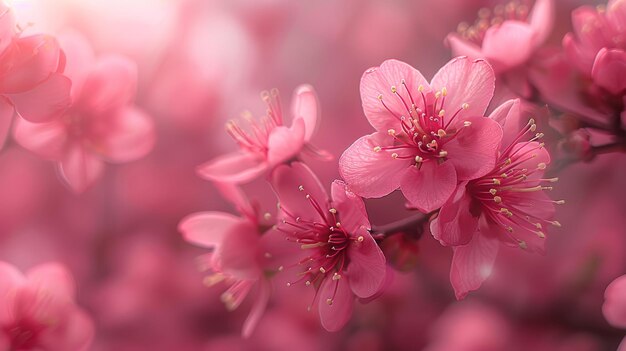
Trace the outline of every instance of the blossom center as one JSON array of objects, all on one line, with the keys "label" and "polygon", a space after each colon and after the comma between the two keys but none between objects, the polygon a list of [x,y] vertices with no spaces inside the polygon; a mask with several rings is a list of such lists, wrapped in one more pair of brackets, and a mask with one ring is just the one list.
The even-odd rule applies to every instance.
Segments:
[{"label": "blossom center", "polygon": [[529,13],[529,8],[526,1],[511,1],[507,3],[498,5],[491,9],[489,8],[482,8],[478,11],[478,15],[474,23],[472,24],[465,22],[460,23],[457,28],[457,33],[464,39],[475,43],[480,46],[482,43],[486,32],[489,27],[499,25],[505,21],[510,20],[515,20],[523,22],[527,21]]}]

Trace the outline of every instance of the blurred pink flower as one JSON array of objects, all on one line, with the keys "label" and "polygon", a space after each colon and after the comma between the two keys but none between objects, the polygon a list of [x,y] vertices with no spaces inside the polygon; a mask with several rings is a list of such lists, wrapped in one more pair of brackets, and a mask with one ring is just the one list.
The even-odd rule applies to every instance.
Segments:
[{"label": "blurred pink flower", "polygon": [[[552,189],[544,183],[555,182],[557,178],[543,179],[544,171],[550,162],[550,157],[543,145],[535,141],[542,137],[540,133],[534,134],[536,127],[532,119],[517,135],[510,133],[516,128],[519,115],[519,100],[513,100],[504,104],[494,111],[490,117],[505,126],[505,139],[494,168],[488,173],[480,178],[460,183],[453,195],[442,207],[437,218],[431,222],[431,233],[445,246],[452,246],[454,251],[450,278],[458,299],[464,298],[469,291],[477,289],[490,274],[499,249],[499,243],[536,252],[542,252],[545,244],[544,225],[560,226],[558,222],[551,220],[554,214],[554,201],[550,200],[543,191]],[[529,133],[533,137],[528,141],[522,141]]]},{"label": "blurred pink flower", "polygon": [[440,207],[454,191],[458,181],[470,180],[484,175],[494,166],[497,149],[502,137],[501,127],[491,119],[482,117],[493,95],[495,80],[493,70],[485,61],[460,57],[452,60],[437,72],[429,84],[419,71],[405,63],[394,60],[386,60],[381,66],[366,70],[361,81],[361,94],[364,112],[370,123],[377,131],[354,142],[342,155],[339,162],[340,172],[352,191],[364,197],[382,197],[399,188],[411,204],[423,212],[430,212]]},{"label": "blurred pink flower", "polygon": [[25,276],[13,266],[4,262],[0,262],[0,350],[31,350],[72,351],[86,350],[91,343],[94,333],[94,327],[90,318],[74,303],[75,295],[75,286],[70,273],[61,265],[54,263],[43,264],[29,270]]},{"label": "blurred pink flower", "polygon": [[33,122],[45,122],[59,116],[70,104],[69,92],[71,84],[70,80],[62,75],[65,63],[64,58],[58,43],[55,38],[45,35],[36,35],[20,37],[21,33],[17,25],[13,10],[0,1],[0,146],[2,145],[9,131],[13,115],[16,111],[21,117]]},{"label": "blurred pink flower", "polygon": [[617,278],[606,288],[605,295],[605,301],[602,309],[605,317],[610,324],[616,327],[626,329],[626,274]]},{"label": "blurred pink flower", "polygon": [[[465,55],[473,59],[483,58],[488,60],[493,66],[496,73],[502,73],[515,67],[524,64],[549,36],[553,25],[554,9],[554,0],[537,0],[530,12],[526,5],[510,1],[507,5],[498,5],[492,11],[486,8],[480,10],[478,19],[472,26],[462,23],[459,27],[457,33],[450,33],[445,40],[452,50],[453,56]],[[510,44],[514,41],[515,45]]]},{"label": "blurred pink flower", "polygon": [[132,104],[136,89],[137,73],[136,65],[125,57],[114,55],[103,56],[96,59],[88,41],[76,34],[69,34],[62,38],[64,50],[67,56],[67,68],[66,73],[72,80],[71,96],[72,104],[64,113],[63,117],[48,123],[32,123],[18,118],[14,132],[15,140],[25,148],[41,156],[57,162],[60,173],[74,191],[82,192],[101,175],[105,161],[120,163],[132,161],[146,155],[153,147],[156,137],[153,122],[147,114]]},{"label": "blurred pink flower", "polygon": [[280,221],[275,231],[268,233],[277,241],[289,241],[299,245],[302,250],[300,257],[292,258],[291,267],[305,270],[297,274],[301,277],[288,285],[302,282],[317,289],[318,307],[322,326],[329,331],[338,331],[345,325],[351,316],[355,297],[364,298],[372,297],[381,290],[385,281],[386,266],[384,255],[369,232],[370,225],[362,199],[349,191],[342,181],[334,181],[331,190],[332,201],[313,172],[304,163],[294,162],[291,166],[283,165],[276,168],[272,175],[272,184],[279,199],[280,212]]},{"label": "blurred pink flower", "polygon": [[319,112],[319,104],[316,93],[310,85],[301,85],[295,91],[291,108],[293,119],[291,127],[285,127],[283,119],[283,114],[277,90],[262,93],[262,98],[268,107],[267,114],[257,122],[249,115],[243,116],[249,124],[248,132],[240,127],[236,122],[232,121],[227,124],[227,131],[239,145],[240,151],[218,157],[198,167],[199,175],[206,179],[219,182],[241,183],[249,181],[270,170],[274,167],[295,157],[302,151],[306,151],[322,158],[329,157],[326,153],[316,149],[308,143],[315,131]]}]

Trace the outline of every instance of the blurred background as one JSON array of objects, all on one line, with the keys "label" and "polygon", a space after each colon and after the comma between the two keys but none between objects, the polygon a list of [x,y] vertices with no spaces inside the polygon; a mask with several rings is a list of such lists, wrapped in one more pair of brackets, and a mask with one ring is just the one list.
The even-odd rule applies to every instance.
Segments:
[{"label": "blurred background", "polygon": [[[316,87],[323,115],[313,143],[338,157],[355,139],[373,130],[362,113],[358,84],[363,71],[393,57],[414,65],[429,79],[451,56],[442,39],[462,21],[472,22],[480,8],[494,6],[496,1],[480,0],[299,0],[11,0],[21,27],[28,33],[61,34],[72,29],[87,37],[98,54],[120,53],[137,62],[140,71],[136,103],[154,118],[157,128],[157,144],[149,155],[132,163],[107,166],[104,175],[83,193],[77,196],[60,181],[53,164],[35,156],[10,139],[0,153],[0,257],[24,270],[47,261],[59,261],[69,266],[78,284],[78,303],[90,313],[98,328],[92,350],[422,350],[616,350],[624,332],[608,326],[601,313],[604,290],[609,282],[626,271],[626,159],[623,154],[602,155],[590,163],[575,164],[561,171],[554,198],[565,198],[567,205],[559,207],[558,218],[563,226],[552,231],[545,257],[502,248],[493,273],[480,290],[457,303],[448,279],[451,252],[426,234],[417,242],[387,243],[385,249],[395,267],[394,282],[382,297],[367,305],[358,305],[350,324],[339,333],[328,333],[321,328],[316,314],[305,311],[309,302],[293,289],[277,289],[255,333],[247,341],[240,338],[240,328],[250,308],[250,300],[231,313],[220,303],[221,286],[205,287],[194,258],[206,251],[185,243],[177,229],[178,221],[189,213],[207,210],[235,212],[210,183],[197,177],[195,167],[216,156],[237,148],[224,129],[225,122],[248,110],[256,117],[265,112],[259,92],[278,87],[286,110],[294,88],[305,82]],[[372,222],[380,225],[405,216],[402,197],[394,195],[367,203]],[[559,45],[564,33],[571,30],[570,12],[584,1],[559,0],[552,44]],[[261,180],[245,187],[263,209],[272,210],[276,199]],[[330,162],[310,161],[310,165],[327,185],[338,176],[336,159]]]}]

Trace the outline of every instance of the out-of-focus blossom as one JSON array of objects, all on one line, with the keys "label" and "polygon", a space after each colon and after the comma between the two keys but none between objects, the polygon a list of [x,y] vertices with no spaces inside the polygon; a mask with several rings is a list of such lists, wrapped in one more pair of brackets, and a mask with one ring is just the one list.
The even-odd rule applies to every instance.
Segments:
[{"label": "out-of-focus blossom", "polygon": [[45,35],[36,35],[21,37],[21,33],[12,8],[0,1],[0,146],[2,145],[9,131],[14,113],[32,122],[45,122],[59,116],[70,105],[70,80],[62,74],[65,63],[64,58],[58,43],[53,37]]},{"label": "out-of-focus blossom", "polygon": [[340,172],[354,193],[366,197],[382,197],[399,188],[412,206],[424,212],[430,212],[440,207],[454,191],[458,181],[465,181],[482,176],[494,166],[497,149],[502,137],[502,129],[496,122],[483,116],[493,95],[494,87],[494,74],[489,64],[482,60],[472,61],[464,56],[452,60],[437,72],[429,84],[419,71],[407,64],[396,60],[385,61],[381,66],[369,69],[364,74],[361,81],[361,96],[365,115],[377,132],[360,138],[349,147],[340,158]]},{"label": "out-of-focus blossom", "polygon": [[345,325],[351,316],[355,297],[370,298],[380,291],[385,281],[386,266],[384,255],[369,232],[370,225],[362,199],[347,189],[345,183],[338,181],[333,182],[331,190],[332,201],[312,171],[305,164],[296,162],[290,166],[284,165],[278,167],[272,175],[272,184],[279,198],[280,214],[280,221],[275,231],[268,233],[274,240],[284,241],[285,237],[295,245],[299,245],[302,250],[301,254],[292,259],[291,266],[301,270],[299,279],[288,284],[291,285],[302,282],[307,286],[315,286],[320,319],[324,328],[330,331],[337,331]]},{"label": "out-of-focus blossom", "polygon": [[54,263],[43,264],[28,271],[25,276],[13,266],[4,262],[0,262],[0,350],[28,350],[75,351],[86,350],[90,344],[94,333],[94,327],[91,320],[75,303],[75,286],[70,273],[61,265]]},{"label": "out-of-focus blossom", "polygon": [[262,93],[262,98],[267,105],[267,114],[256,122],[248,113],[243,116],[250,126],[247,131],[233,121],[227,123],[227,131],[239,145],[240,151],[218,157],[202,165],[197,169],[200,176],[209,180],[221,182],[240,183],[249,181],[278,165],[295,157],[302,151],[306,151],[321,158],[327,158],[326,153],[316,149],[308,143],[315,131],[319,112],[318,100],[315,92],[311,86],[301,85],[295,91],[291,108],[293,119],[291,127],[284,126],[283,114],[277,90]]},{"label": "out-of-focus blossom", "polygon": [[[512,1],[504,5],[498,5],[492,10],[484,8],[479,11],[477,20],[472,26],[465,23],[460,24],[457,33],[452,33],[447,36],[446,41],[451,48],[453,55],[465,55],[474,59],[483,58],[488,60],[493,66],[496,73],[502,73],[527,62],[535,51],[542,45],[549,35],[553,25],[554,9],[554,0],[537,0],[531,11],[524,2]],[[516,44],[511,45],[512,39]]]},{"label": "out-of-focus blossom", "polygon": [[[535,141],[542,136],[539,132],[535,135],[536,126],[532,120],[516,135],[509,133],[511,128],[518,129],[515,125],[507,127],[512,121],[517,119],[519,112],[519,99],[502,105],[490,117],[506,126],[505,139],[494,168],[481,178],[460,183],[455,192],[442,207],[437,218],[431,222],[431,232],[444,246],[453,246],[454,253],[450,275],[451,282],[459,299],[464,298],[469,291],[477,289],[490,274],[501,242],[509,246],[522,248],[534,252],[542,252],[545,244],[545,226],[550,225],[561,225],[552,219],[554,212],[554,201],[550,200],[543,190],[551,190],[546,184],[557,179],[543,179],[545,170],[550,161],[550,156],[542,144]],[[529,134],[533,135],[529,141],[523,141]]]},{"label": "out-of-focus blossom", "polygon": [[153,122],[148,115],[132,103],[135,93],[137,77],[137,66],[125,57],[114,55],[102,56],[96,59],[90,45],[77,34],[68,34],[62,42],[67,56],[67,68],[66,73],[72,80],[72,87],[71,91],[72,103],[59,119],[46,123],[32,123],[25,120],[17,120],[13,135],[19,144],[45,158],[56,161],[61,175],[74,191],[82,192],[103,173],[104,161],[119,163],[128,162],[144,156],[152,149],[156,138]]},{"label": "out-of-focus blossom", "polygon": [[603,312],[605,317],[613,326],[626,329],[626,275],[623,275],[612,282],[607,288],[605,292],[605,301],[603,307]]}]

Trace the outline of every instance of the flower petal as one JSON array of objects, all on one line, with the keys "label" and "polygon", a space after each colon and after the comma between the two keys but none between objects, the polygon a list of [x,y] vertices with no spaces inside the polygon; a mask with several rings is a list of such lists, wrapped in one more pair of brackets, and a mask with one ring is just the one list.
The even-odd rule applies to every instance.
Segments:
[{"label": "flower petal", "polygon": [[619,277],[609,284],[605,291],[604,298],[605,300],[602,309],[604,316],[610,324],[617,328],[626,328],[626,275],[624,275]]},{"label": "flower petal", "polygon": [[80,33],[76,31],[64,31],[58,38],[66,58],[67,63],[64,74],[72,80],[72,84],[71,95],[74,101],[78,100],[84,83],[96,62],[95,54],[88,40]]},{"label": "flower petal", "polygon": [[626,52],[616,49],[610,49],[603,48],[598,53],[592,67],[592,76],[594,83],[615,95],[622,95],[626,90]]},{"label": "flower petal", "polygon": [[34,88],[45,80],[53,73],[57,72],[61,61],[61,51],[58,43],[55,38],[45,35],[33,35],[15,40],[13,44],[8,47],[3,54],[3,61],[0,67],[0,92],[7,94],[17,94],[25,92]]},{"label": "flower petal", "polygon": [[452,52],[452,56],[466,56],[473,60],[480,59],[485,57],[480,47],[471,42],[464,39],[455,33],[451,33],[446,36],[445,42],[450,48]]},{"label": "flower petal", "polygon": [[272,166],[280,164],[288,161],[299,153],[304,144],[305,126],[303,118],[296,118],[290,128],[283,126],[277,126],[270,133],[268,141],[268,151],[267,155],[268,163]]},{"label": "flower petal", "polygon": [[77,307],[71,306],[68,310],[64,311],[65,318],[65,323],[56,327],[50,328],[43,330],[39,336],[40,342],[45,349],[51,351],[63,351],[68,350],[87,351],[94,337],[95,331],[95,327],[92,319],[84,312]]},{"label": "flower petal", "polygon": [[316,93],[312,86],[308,85],[301,85],[295,90],[292,102],[292,115],[294,119],[301,118],[304,122],[304,128],[305,132],[304,136],[304,140],[308,142],[311,138],[316,129],[320,115],[319,108],[319,101]]},{"label": "flower petal", "polygon": [[350,318],[352,314],[354,301],[354,296],[351,290],[347,279],[332,280],[330,277],[323,280],[318,296],[319,300],[319,313],[322,326],[328,331],[333,332],[338,331],[343,328]]},{"label": "flower petal", "polygon": [[3,147],[6,139],[10,131],[14,116],[15,112],[13,105],[8,101],[4,97],[0,96],[0,151]]},{"label": "flower petal", "polygon": [[68,146],[59,164],[59,173],[75,193],[81,193],[99,177],[103,170],[103,164],[101,160],[91,153],[86,151],[81,144],[74,144]]},{"label": "flower petal", "polygon": [[131,102],[135,95],[137,82],[137,67],[135,63],[127,58],[119,55],[111,55],[100,57],[84,82],[80,96],[80,100],[76,102],[83,108],[94,113],[103,112],[112,109],[118,108]]},{"label": "flower petal", "polygon": [[15,16],[11,7],[7,6],[4,2],[0,2],[0,56],[3,52],[12,41],[16,34],[16,23]]},{"label": "flower petal", "polygon": [[30,284],[38,291],[52,295],[55,299],[66,300],[74,300],[76,292],[76,284],[72,275],[68,270],[68,269],[59,263],[47,263],[35,267],[31,269],[26,273],[26,277]]},{"label": "flower petal", "polygon": [[21,93],[5,95],[12,101],[16,111],[20,116],[29,121],[39,123],[48,121],[57,118],[63,114],[71,104],[70,94],[71,82],[68,78],[58,73],[54,73],[47,79],[30,90]]},{"label": "flower petal", "polygon": [[67,142],[67,132],[66,127],[62,121],[58,120],[45,123],[32,123],[18,117],[15,121],[13,136],[16,142],[26,149],[37,154],[42,157],[49,159],[57,160],[61,159]]},{"label": "flower petal", "polygon": [[555,8],[554,0],[537,0],[534,5],[528,18],[530,26],[534,32],[533,39],[534,48],[542,45],[551,33],[554,24]]},{"label": "flower petal", "polygon": [[[376,147],[384,147],[393,145],[393,138],[385,133],[376,132],[370,135],[364,136],[355,141],[341,156],[339,162],[339,170],[342,177],[347,183],[352,191],[361,196],[368,198],[385,196],[398,188],[402,178],[411,164],[411,160],[399,157],[394,159],[390,151],[382,150],[378,152],[374,151]],[[399,154],[403,152],[398,151]]]},{"label": "flower petal", "polygon": [[[386,60],[378,67],[368,69],[362,76],[360,84],[360,90],[364,113],[372,126],[377,130],[385,133],[388,129],[393,128],[397,130],[401,130],[400,121],[397,119],[402,115],[408,115],[407,109],[400,98],[391,92],[392,86],[397,88],[398,93],[402,95],[406,103],[410,105],[410,99],[405,87],[402,84],[403,79],[411,94],[418,94],[418,90],[419,86],[424,86],[425,92],[430,90],[428,83],[419,71],[407,64],[397,60]],[[381,94],[384,102],[392,112],[387,110],[379,97]]]},{"label": "flower petal", "polygon": [[239,280],[255,280],[259,278],[261,274],[259,242],[260,234],[256,226],[252,223],[244,219],[238,223],[232,231],[224,235],[221,245],[220,250],[221,267],[223,272]]},{"label": "flower petal", "polygon": [[499,248],[499,243],[497,239],[489,237],[485,235],[480,234],[474,236],[472,240],[466,245],[453,247],[454,252],[450,274],[450,279],[455,291],[456,298],[459,300],[465,298],[469,291],[475,290],[479,288],[484,280],[490,276]]},{"label": "flower petal", "polygon": [[213,181],[224,182],[241,183],[249,181],[264,173],[267,169],[268,165],[256,156],[248,153],[236,152],[219,156],[216,158],[201,165],[196,169],[199,176],[205,179]]},{"label": "flower petal", "polygon": [[462,182],[457,188],[448,201],[442,206],[438,216],[431,224],[431,232],[435,238],[444,246],[456,246],[468,244],[475,234],[478,228],[478,218],[471,212],[472,198],[470,194],[466,191],[467,182]]},{"label": "flower petal", "polygon": [[469,107],[460,111],[456,120],[464,120],[470,116],[483,116],[493,96],[495,87],[495,76],[492,68],[485,60],[477,60],[473,61],[465,57],[457,57],[450,61],[436,73],[431,82],[431,87],[440,92],[444,87],[448,92],[444,104],[443,109],[449,113],[454,113],[462,108],[463,104],[467,103]]},{"label": "flower petal", "polygon": [[98,139],[95,143],[97,146],[97,151],[107,158],[110,162],[128,162],[143,157],[151,151],[156,141],[156,134],[154,124],[151,118],[143,111],[133,106],[129,106],[113,111],[94,122],[101,124],[94,127],[95,131],[100,134],[94,137]]},{"label": "flower petal", "polygon": [[345,228],[348,232],[353,233],[362,228],[369,229],[371,228],[364,202],[361,197],[358,196],[348,189],[347,184],[339,180],[335,180],[331,186],[331,191],[332,205],[338,212],[338,218],[343,228]]},{"label": "flower petal", "polygon": [[231,235],[240,224],[247,221],[245,219],[223,212],[198,212],[187,216],[181,220],[178,226],[178,230],[182,233],[184,239],[192,244],[208,248],[215,248],[221,244],[225,236]]},{"label": "flower petal", "polygon": [[[528,60],[533,51],[533,37],[535,33],[527,23],[513,20],[508,20],[497,26],[492,26],[486,31],[483,41],[482,49],[485,55],[494,65],[494,69],[499,72],[510,69],[523,63]],[[511,38],[515,38],[516,44],[511,46]]]},{"label": "flower petal", "polygon": [[522,124],[520,123],[521,113],[521,103],[520,99],[513,99],[506,101],[497,107],[489,116],[489,118],[497,122],[502,127],[503,135],[501,145],[508,146],[514,141],[515,136],[519,133]]},{"label": "flower petal", "polygon": [[372,296],[378,292],[382,287],[385,280],[386,268],[386,262],[385,257],[380,248],[373,238],[366,229],[362,228],[353,235],[358,238],[363,237],[363,241],[356,240],[351,243],[348,249],[348,256],[350,260],[347,271],[347,275],[351,290],[357,296],[361,298],[367,298]]},{"label": "flower petal", "polygon": [[242,330],[242,337],[247,339],[251,336],[259,322],[265,311],[269,300],[271,291],[271,287],[268,281],[262,278],[260,281],[258,294],[255,300],[250,312],[248,316],[244,322]]},{"label": "flower petal", "polygon": [[428,213],[441,207],[448,199],[452,194],[456,187],[457,183],[457,175],[453,164],[447,161],[440,164],[436,165],[434,161],[423,162],[419,170],[415,167],[411,167],[405,174],[402,180],[401,188],[402,192],[411,205],[423,212]]}]

